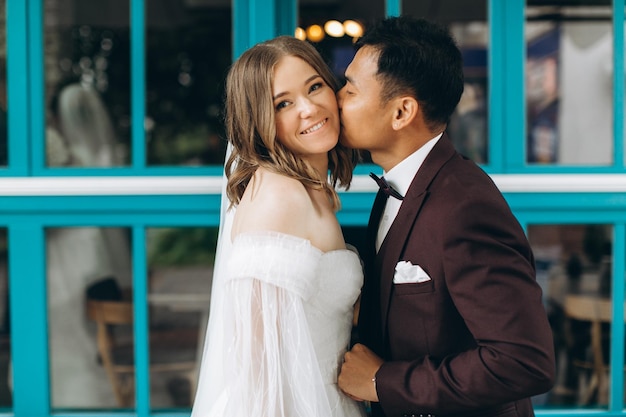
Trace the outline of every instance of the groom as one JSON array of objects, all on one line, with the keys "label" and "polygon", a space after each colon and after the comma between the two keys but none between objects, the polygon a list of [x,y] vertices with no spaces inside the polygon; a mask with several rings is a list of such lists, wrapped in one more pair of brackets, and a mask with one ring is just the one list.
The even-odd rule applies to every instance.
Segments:
[{"label": "groom", "polygon": [[360,308],[359,329],[360,343],[347,353],[338,380],[340,388],[353,399],[372,401],[372,416],[519,416],[534,416],[530,397],[548,391],[553,385],[555,366],[552,336],[535,277],[534,259],[525,235],[496,186],[479,167],[456,152],[444,129],[464,90],[461,53],[446,30],[423,20],[401,17],[384,19],[369,30],[358,42],[356,56],[346,71],[347,84],[338,94],[342,124],[342,142],[349,147],[369,150],[373,161],[384,169],[384,179],[376,179],[382,185],[374,203],[368,228],[370,252],[366,254],[366,276]]}]

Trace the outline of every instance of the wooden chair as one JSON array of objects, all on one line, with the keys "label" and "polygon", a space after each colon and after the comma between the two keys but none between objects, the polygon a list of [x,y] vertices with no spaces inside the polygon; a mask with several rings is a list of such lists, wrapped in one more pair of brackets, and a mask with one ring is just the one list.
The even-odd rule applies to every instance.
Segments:
[{"label": "wooden chair", "polygon": [[[123,300],[117,301],[89,299],[86,302],[86,313],[88,318],[97,324],[97,344],[99,356],[113,389],[117,403],[122,407],[132,407],[134,403],[134,351],[132,339],[133,310],[131,301]],[[159,372],[165,373],[182,374],[190,379],[190,387],[196,382],[191,380],[195,374],[198,334],[197,329],[175,329],[171,330],[151,329],[150,334],[150,373]],[[126,337],[119,333],[126,328]]]},{"label": "wooden chair", "polygon": [[591,295],[567,295],[564,304],[565,314],[569,319],[590,322],[591,352],[591,360],[574,360],[573,365],[581,370],[591,371],[591,375],[588,381],[582,381],[579,398],[581,405],[589,404],[595,394],[599,404],[608,404],[609,378],[609,364],[605,360],[603,350],[603,339],[602,324],[612,322],[612,304],[609,298]]}]

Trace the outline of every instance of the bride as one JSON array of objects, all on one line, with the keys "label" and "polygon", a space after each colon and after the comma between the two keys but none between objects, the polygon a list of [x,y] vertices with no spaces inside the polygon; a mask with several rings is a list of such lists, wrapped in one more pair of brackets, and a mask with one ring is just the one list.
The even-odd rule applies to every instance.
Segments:
[{"label": "bride", "polygon": [[222,219],[215,269],[209,322],[192,417],[241,416],[287,417],[357,417],[366,415],[361,404],[350,399],[337,388],[337,371],[349,344],[355,304],[359,295],[363,277],[359,256],[347,248],[336,215],[340,202],[334,186],[349,186],[356,155],[338,143],[340,125],[335,94],[337,86],[332,74],[313,46],[291,37],[282,36],[255,46],[244,53],[232,66],[226,81],[226,130],[232,151],[225,165],[229,205]]}]

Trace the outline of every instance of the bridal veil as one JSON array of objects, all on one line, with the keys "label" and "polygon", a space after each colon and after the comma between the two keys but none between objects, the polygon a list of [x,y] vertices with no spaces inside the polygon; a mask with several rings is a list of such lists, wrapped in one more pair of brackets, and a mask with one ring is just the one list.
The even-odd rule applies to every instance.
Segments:
[{"label": "bridal veil", "polygon": [[215,417],[222,416],[307,417],[330,416],[331,412],[304,311],[303,303],[313,290],[315,259],[308,256],[316,251],[294,247],[289,240],[275,239],[268,234],[240,236],[231,242],[231,231],[236,208],[230,208],[225,189],[225,176],[222,191],[221,218],[213,278],[209,319],[192,417]]}]

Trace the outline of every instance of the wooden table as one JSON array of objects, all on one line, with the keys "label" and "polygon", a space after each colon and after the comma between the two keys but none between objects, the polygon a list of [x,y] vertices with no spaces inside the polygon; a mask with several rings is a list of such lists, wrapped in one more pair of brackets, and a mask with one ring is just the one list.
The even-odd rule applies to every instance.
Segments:
[{"label": "wooden table", "polygon": [[609,377],[609,364],[605,361],[602,346],[602,323],[610,323],[612,320],[612,302],[611,298],[594,294],[567,294],[564,299],[564,309],[566,318],[587,322],[591,324],[591,340],[592,362],[579,361],[575,361],[573,365],[582,368],[591,369],[592,375],[587,386],[583,388],[580,394],[580,400],[581,404],[589,404],[593,395],[597,393],[598,403],[608,404]]}]

